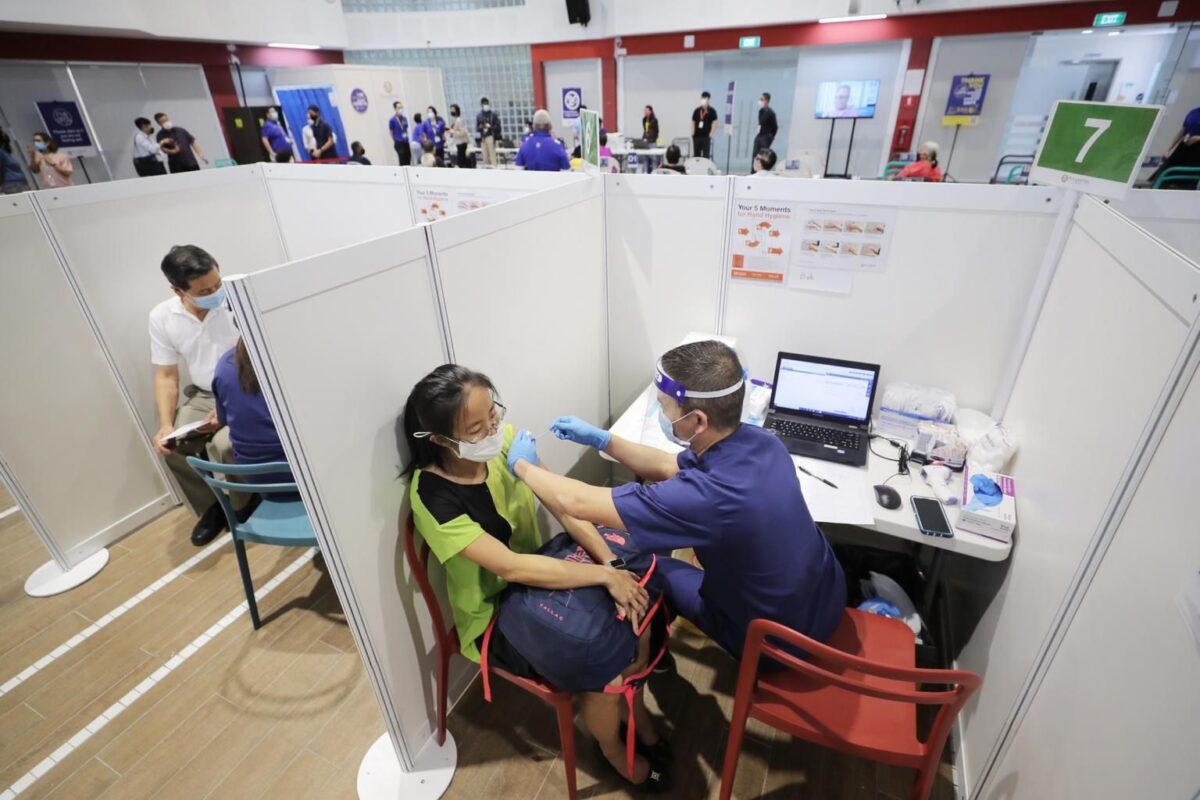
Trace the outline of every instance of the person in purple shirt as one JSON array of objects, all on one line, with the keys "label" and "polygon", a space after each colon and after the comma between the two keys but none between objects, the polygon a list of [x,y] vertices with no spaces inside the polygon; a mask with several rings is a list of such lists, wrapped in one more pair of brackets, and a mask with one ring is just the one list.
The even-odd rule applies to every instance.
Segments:
[{"label": "person in purple shirt", "polygon": [[432,142],[435,148],[437,162],[439,166],[443,163],[446,124],[444,119],[439,116],[436,108],[429,106],[419,129],[416,135],[419,140]]},{"label": "person in purple shirt", "polygon": [[389,129],[400,166],[411,166],[411,148],[409,136],[409,122],[403,111],[403,102],[398,100],[393,103],[394,114],[389,120]]},{"label": "person in purple shirt", "polygon": [[539,109],[534,115],[532,122],[532,133],[522,144],[514,163],[528,171],[561,171],[570,169],[570,161],[563,145],[551,136],[552,122],[549,113],[544,109]]},{"label": "person in purple shirt", "polygon": [[[286,461],[286,456],[243,341],[240,337],[235,345],[219,359],[213,375],[212,388],[216,401],[217,418],[222,425],[228,426],[234,464],[260,464]],[[294,482],[291,473],[273,473],[265,475],[250,475],[241,477],[244,482],[255,483]]]},{"label": "person in purple shirt", "polygon": [[656,375],[660,425],[667,438],[687,448],[676,457],[655,448],[627,441],[574,417],[559,417],[550,429],[559,438],[601,449],[647,482],[599,488],[551,473],[539,465],[534,438],[524,430],[509,449],[508,466],[543,502],[578,519],[631,532],[641,547],[664,555],[678,548],[693,548],[704,570],[672,558],[658,559],[670,607],[696,625],[736,658],[740,656],[750,622],[760,617],[781,623],[817,640],[826,640],[839,625],[847,599],[845,577],[831,547],[809,513],[789,452],[775,436],[761,428],[740,423],[744,394],[744,371],[734,350],[717,341],[701,341],[680,346],[661,356]]}]

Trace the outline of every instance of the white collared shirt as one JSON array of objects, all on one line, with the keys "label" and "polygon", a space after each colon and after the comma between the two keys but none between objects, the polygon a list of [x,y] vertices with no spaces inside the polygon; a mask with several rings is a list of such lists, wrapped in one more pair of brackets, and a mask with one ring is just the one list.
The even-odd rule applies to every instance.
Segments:
[{"label": "white collared shirt", "polygon": [[139,130],[135,135],[134,157],[139,158],[148,156],[161,157],[161,150],[159,144],[154,138]]},{"label": "white collared shirt", "polygon": [[149,331],[151,346],[151,362],[157,366],[176,366],[182,358],[186,365],[191,384],[205,391],[211,391],[213,374],[220,357],[235,345],[239,337],[232,313],[226,305],[207,313],[203,322],[186,309],[180,299],[175,296],[156,305],[149,314]]}]

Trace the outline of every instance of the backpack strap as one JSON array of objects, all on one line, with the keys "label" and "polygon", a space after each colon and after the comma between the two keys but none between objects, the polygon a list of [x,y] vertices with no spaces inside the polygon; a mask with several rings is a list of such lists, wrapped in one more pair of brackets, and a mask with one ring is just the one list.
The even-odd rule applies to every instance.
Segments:
[{"label": "backpack strap", "polygon": [[481,650],[481,659],[480,663],[483,691],[485,700],[490,703],[492,701],[490,685],[490,671],[488,665],[488,657],[492,633],[498,619],[498,612],[493,616],[486,629],[483,638],[483,644]]},{"label": "backpack strap", "polygon": [[[644,669],[627,677],[620,686],[605,685],[603,692],[610,694],[623,694],[628,708],[628,721],[626,737],[627,775],[633,776],[636,746],[634,699],[637,692],[641,690],[644,684],[667,651],[671,625],[667,622],[662,644],[658,651],[648,662]],[[669,619],[667,608],[663,596],[661,595],[643,620],[642,628],[644,632],[648,621],[661,610],[665,619]],[[654,563],[647,572],[647,578],[653,570]],[[637,635],[641,636],[641,630]]]}]

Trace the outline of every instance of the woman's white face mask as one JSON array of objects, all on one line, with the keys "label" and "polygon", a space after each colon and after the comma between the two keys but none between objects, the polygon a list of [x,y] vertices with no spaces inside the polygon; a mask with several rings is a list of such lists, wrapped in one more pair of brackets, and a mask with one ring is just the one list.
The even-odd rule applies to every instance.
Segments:
[{"label": "woman's white face mask", "polygon": [[503,427],[501,426],[493,433],[475,442],[466,442],[450,439],[455,442],[458,448],[458,456],[463,459],[476,462],[485,463],[500,455],[503,447]]}]

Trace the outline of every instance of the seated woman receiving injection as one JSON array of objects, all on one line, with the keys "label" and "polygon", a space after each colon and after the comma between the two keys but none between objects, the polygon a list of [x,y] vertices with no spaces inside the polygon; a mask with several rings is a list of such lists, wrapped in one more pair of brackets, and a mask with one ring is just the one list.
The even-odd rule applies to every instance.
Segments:
[{"label": "seated woman receiving injection", "polygon": [[[595,527],[569,517],[556,508],[547,509],[596,563],[578,563],[535,554],[541,542],[533,493],[506,469],[507,451],[516,435],[513,426],[503,423],[506,410],[486,375],[449,363],[434,370],[413,387],[404,411],[404,432],[413,458],[406,471],[412,475],[409,492],[416,529],[445,568],[448,593],[463,655],[479,663],[484,634],[498,608],[503,588],[510,582],[551,589],[605,586],[618,608],[635,623],[647,612],[648,596],[635,575],[614,565],[614,555]],[[620,734],[621,695],[590,692],[581,695],[582,716],[609,764],[628,781],[644,791],[664,791],[671,785],[665,769],[666,745],[658,737],[639,691],[633,707],[636,735],[641,744],[632,774],[626,772],[626,750]],[[488,646],[488,660],[521,677],[537,677],[539,668],[513,646],[495,625]],[[634,663],[612,678],[612,685],[646,668],[652,628],[645,627]]]}]

